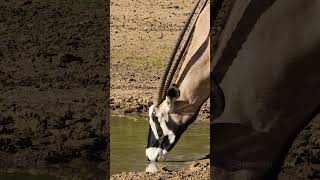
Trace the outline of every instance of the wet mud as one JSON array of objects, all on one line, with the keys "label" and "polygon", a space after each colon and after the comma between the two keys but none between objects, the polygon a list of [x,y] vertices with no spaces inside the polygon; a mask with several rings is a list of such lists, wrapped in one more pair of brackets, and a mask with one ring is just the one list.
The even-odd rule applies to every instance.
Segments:
[{"label": "wet mud", "polygon": [[151,172],[125,172],[120,174],[112,175],[110,179],[113,180],[121,180],[130,179],[134,180],[147,179],[153,180],[166,179],[178,180],[182,179],[191,180],[205,179],[209,179],[210,175],[210,164],[209,159],[205,159],[207,160],[199,160],[194,162],[190,162],[189,164],[182,168],[176,171],[171,171],[164,167],[163,167],[158,171],[153,173]]},{"label": "wet mud", "polygon": [[[111,76],[110,109],[115,113],[123,115],[129,115],[142,113],[147,114],[148,108],[152,104],[167,62],[167,59],[174,45],[180,31],[183,27],[188,15],[197,1],[196,0],[188,1],[186,0],[175,2],[168,0],[142,1],[136,1],[120,0],[110,2],[111,13],[110,26],[110,38]],[[200,113],[203,118],[209,118],[209,102],[206,102],[203,107]]]},{"label": "wet mud", "polygon": [[45,167],[60,166],[70,163],[77,159],[77,164],[87,170],[86,165],[79,165],[88,163],[93,164],[99,169],[101,174],[108,175],[108,149],[107,97],[108,81],[106,56],[107,58],[107,1],[90,1],[84,0],[56,1],[24,0],[22,1],[1,1],[0,6],[0,161],[0,168],[3,173],[10,173],[21,172],[32,167],[37,174],[52,174],[61,178],[70,179],[69,171],[57,173],[54,168],[46,171]]}]

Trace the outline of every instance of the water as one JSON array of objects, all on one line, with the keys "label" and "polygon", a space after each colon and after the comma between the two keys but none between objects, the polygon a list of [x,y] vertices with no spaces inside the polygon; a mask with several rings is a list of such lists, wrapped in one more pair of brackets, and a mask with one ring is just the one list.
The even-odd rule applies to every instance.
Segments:
[{"label": "water", "polygon": [[160,167],[165,166],[169,169],[173,170],[182,166],[190,161],[199,159],[205,156],[209,153],[210,129],[209,123],[192,123],[173,149],[167,154],[165,162],[149,165],[145,155],[145,149],[147,141],[148,126],[149,126],[147,119],[143,118],[133,120],[125,117],[111,116],[110,123],[110,143],[111,141],[110,148],[111,151],[110,156],[110,165],[111,175],[122,172],[135,171],[145,171],[147,166],[149,170],[156,166]]}]

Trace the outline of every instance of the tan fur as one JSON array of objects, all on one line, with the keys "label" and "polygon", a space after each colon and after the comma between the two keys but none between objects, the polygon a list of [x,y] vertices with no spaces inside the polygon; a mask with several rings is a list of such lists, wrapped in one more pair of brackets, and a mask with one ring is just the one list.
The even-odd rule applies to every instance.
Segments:
[{"label": "tan fur", "polygon": [[[185,59],[180,70],[179,75],[176,81],[176,84],[180,83],[179,89],[181,94],[179,98],[173,102],[171,102],[164,100],[156,110],[159,118],[167,116],[169,113],[173,120],[178,124],[186,123],[191,117],[195,115],[200,107],[209,96],[210,94],[210,41],[209,37],[210,25],[210,5],[209,2],[201,13],[196,23],[194,33],[189,47],[186,53]],[[198,52],[201,45],[204,51]],[[166,120],[169,118],[162,118]]]}]

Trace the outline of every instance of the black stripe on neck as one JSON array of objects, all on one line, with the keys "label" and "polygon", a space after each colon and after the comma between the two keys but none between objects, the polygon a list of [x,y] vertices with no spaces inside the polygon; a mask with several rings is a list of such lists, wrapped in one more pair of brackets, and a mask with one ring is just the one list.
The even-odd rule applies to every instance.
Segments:
[{"label": "black stripe on neck", "polygon": [[[232,33],[231,37],[223,51],[222,55],[218,61],[211,77],[215,78],[218,84],[222,83],[223,78],[236,57],[243,44],[247,39],[248,36],[254,27],[256,23],[263,13],[269,9],[273,4],[277,0],[251,0],[244,13],[236,28]],[[238,7],[233,6],[233,10]]]}]

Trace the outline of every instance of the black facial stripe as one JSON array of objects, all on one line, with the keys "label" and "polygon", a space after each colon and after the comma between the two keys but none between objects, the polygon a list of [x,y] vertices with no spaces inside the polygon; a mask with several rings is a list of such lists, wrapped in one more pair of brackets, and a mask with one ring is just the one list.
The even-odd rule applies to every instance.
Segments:
[{"label": "black facial stripe", "polygon": [[152,147],[158,147],[159,145],[159,140],[157,140],[151,128],[151,126],[149,126],[148,139],[147,148]]},{"label": "black facial stripe", "polygon": [[156,128],[159,138],[162,136],[163,136],[163,131],[158,120],[157,116],[153,115],[152,118],[152,119],[155,124]]},{"label": "black facial stripe", "polygon": [[165,136],[164,137],[163,131],[158,120],[158,118],[155,114],[154,112],[152,115],[152,120],[154,123],[156,127],[157,132],[159,137],[159,140],[156,139],[154,134],[151,128],[151,126],[149,126],[149,131],[147,148],[152,147],[158,147],[164,149],[166,149],[168,153],[172,148],[173,148],[180,138],[182,134],[194,120],[195,120],[200,109],[200,107],[195,114],[191,117],[187,123],[179,125],[176,124],[172,118],[170,114],[169,117],[169,118],[166,122],[165,120],[166,125],[169,130],[173,131],[175,138],[174,142],[171,144],[167,135]]},{"label": "black facial stripe", "polygon": [[163,136],[160,140],[160,148],[165,149],[169,149],[170,145],[171,145],[169,140],[168,136]]},{"label": "black facial stripe", "polygon": [[170,118],[169,117],[169,121],[167,123],[168,128],[171,127],[169,128],[173,128],[175,129],[174,133],[175,135],[175,139],[173,143],[168,145],[170,146],[167,148],[167,152],[169,152],[176,144],[180,138],[182,134],[188,127],[191,123],[195,121],[198,114],[200,110],[200,107],[187,123],[177,126],[174,121]]},{"label": "black facial stripe", "polygon": [[170,143],[168,149],[167,147],[167,152],[168,152],[175,146],[179,139],[180,139],[181,135],[179,135],[175,137],[175,141],[171,144]]}]

